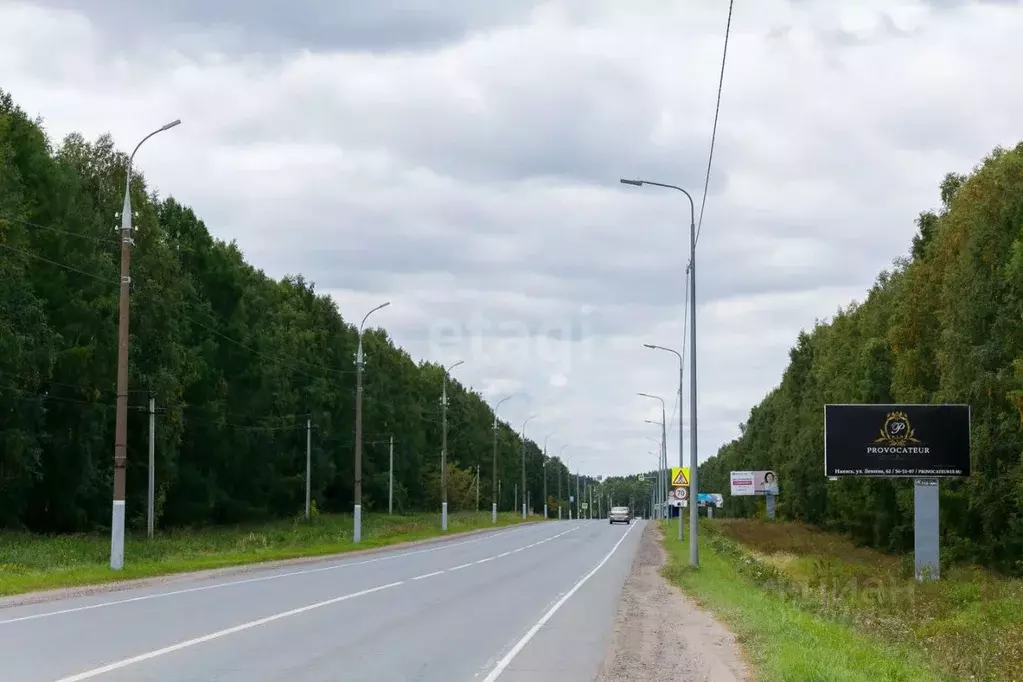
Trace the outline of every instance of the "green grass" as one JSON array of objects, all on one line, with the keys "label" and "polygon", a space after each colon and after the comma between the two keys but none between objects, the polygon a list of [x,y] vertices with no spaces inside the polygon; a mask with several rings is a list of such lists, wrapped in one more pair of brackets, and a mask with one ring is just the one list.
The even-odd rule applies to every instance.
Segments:
[{"label": "green grass", "polygon": [[[109,568],[110,535],[60,535],[46,536],[23,533],[0,532],[0,597],[39,590],[101,583],[285,559],[331,554],[441,536],[439,514],[393,515],[363,515],[362,543],[352,543],[352,516],[319,514],[310,523],[304,520],[285,520],[266,524],[162,531],[149,541],[144,534],[133,534],[126,538],[124,570],[114,571]],[[447,534],[493,527],[490,513],[450,513]],[[508,526],[523,522],[517,513],[499,513],[497,526]]]},{"label": "green grass", "polygon": [[972,566],[949,566],[942,570],[941,580],[918,584],[913,578],[913,555],[897,556],[853,545],[846,537],[791,523],[770,523],[737,519],[723,520],[712,526],[726,539],[739,542],[751,559],[776,576],[774,584],[787,583],[785,594],[805,610],[848,625],[860,632],[908,647],[926,656],[933,668],[958,680],[1006,681],[1023,679],[1023,582]]},{"label": "green grass", "polygon": [[717,522],[701,523],[701,566],[695,570],[688,565],[688,542],[665,541],[669,559],[664,571],[667,578],[678,585],[699,604],[711,611],[735,633],[758,680],[769,682],[920,682],[964,679],[940,671],[940,666],[932,666],[926,653],[899,640],[892,640],[858,628],[854,624],[816,612],[803,603],[805,596],[778,571],[744,551],[740,544],[712,530]]}]

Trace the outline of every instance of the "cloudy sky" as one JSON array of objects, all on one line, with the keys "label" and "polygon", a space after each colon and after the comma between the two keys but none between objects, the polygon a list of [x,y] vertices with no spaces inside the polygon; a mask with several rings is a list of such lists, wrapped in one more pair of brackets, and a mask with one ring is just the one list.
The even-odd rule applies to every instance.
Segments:
[{"label": "cloudy sky", "polygon": [[[250,262],[275,276],[301,272],[336,299],[349,321],[386,299],[393,304],[370,318],[417,358],[462,364],[453,374],[494,401],[509,393],[500,415],[516,425],[536,413],[526,433],[560,451],[587,473],[620,474],[654,467],[659,405],[635,393],[657,393],[667,399],[669,458],[678,457],[677,358],[642,346],[643,342],[682,348],[689,205],[677,192],[619,185],[622,175],[679,184],[701,198],[728,5],[727,0],[289,0],[39,0],[0,0],[0,83],[58,139],[76,129],[91,139],[109,131],[123,149],[165,121],[180,117],[185,124],[148,143],[136,160],[151,186],[195,207],[217,238],[237,240]],[[1013,2],[865,0],[737,0],[735,9],[714,167],[698,249],[699,454],[702,461],[735,435],[751,406],[778,382],[795,335],[867,290],[879,270],[907,251],[917,213],[937,204],[937,185],[945,171],[967,171],[995,146],[1019,140],[1023,92],[1013,78],[1023,60],[1023,8]],[[688,385],[682,422],[689,461]]]}]

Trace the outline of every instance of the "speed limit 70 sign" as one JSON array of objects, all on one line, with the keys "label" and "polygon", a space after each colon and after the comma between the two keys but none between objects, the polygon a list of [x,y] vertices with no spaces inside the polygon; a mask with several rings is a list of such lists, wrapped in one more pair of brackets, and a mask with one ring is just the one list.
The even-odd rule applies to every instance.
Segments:
[{"label": "speed limit 70 sign", "polygon": [[688,488],[683,487],[679,487],[674,489],[674,498],[681,500],[686,500],[688,497]]}]

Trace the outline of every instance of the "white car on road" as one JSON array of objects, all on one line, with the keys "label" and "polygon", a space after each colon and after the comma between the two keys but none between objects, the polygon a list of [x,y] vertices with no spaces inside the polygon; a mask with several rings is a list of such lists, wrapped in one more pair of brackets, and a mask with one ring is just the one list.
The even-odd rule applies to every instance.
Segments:
[{"label": "white car on road", "polygon": [[624,522],[628,525],[631,521],[631,514],[629,508],[624,506],[615,506],[617,507],[612,507],[609,513],[609,523],[612,524],[620,522]]}]

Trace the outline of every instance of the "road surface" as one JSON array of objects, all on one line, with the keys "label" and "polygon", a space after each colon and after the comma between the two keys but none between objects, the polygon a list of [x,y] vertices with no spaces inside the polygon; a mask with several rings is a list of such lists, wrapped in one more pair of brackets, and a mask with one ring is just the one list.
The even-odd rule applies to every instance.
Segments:
[{"label": "road surface", "polygon": [[614,622],[621,590],[639,543],[643,522],[613,526],[602,520],[539,523],[449,540],[420,548],[399,549],[214,578],[192,578],[165,584],[0,609],[0,678],[14,682],[401,682],[545,682],[591,682],[597,675]]}]

